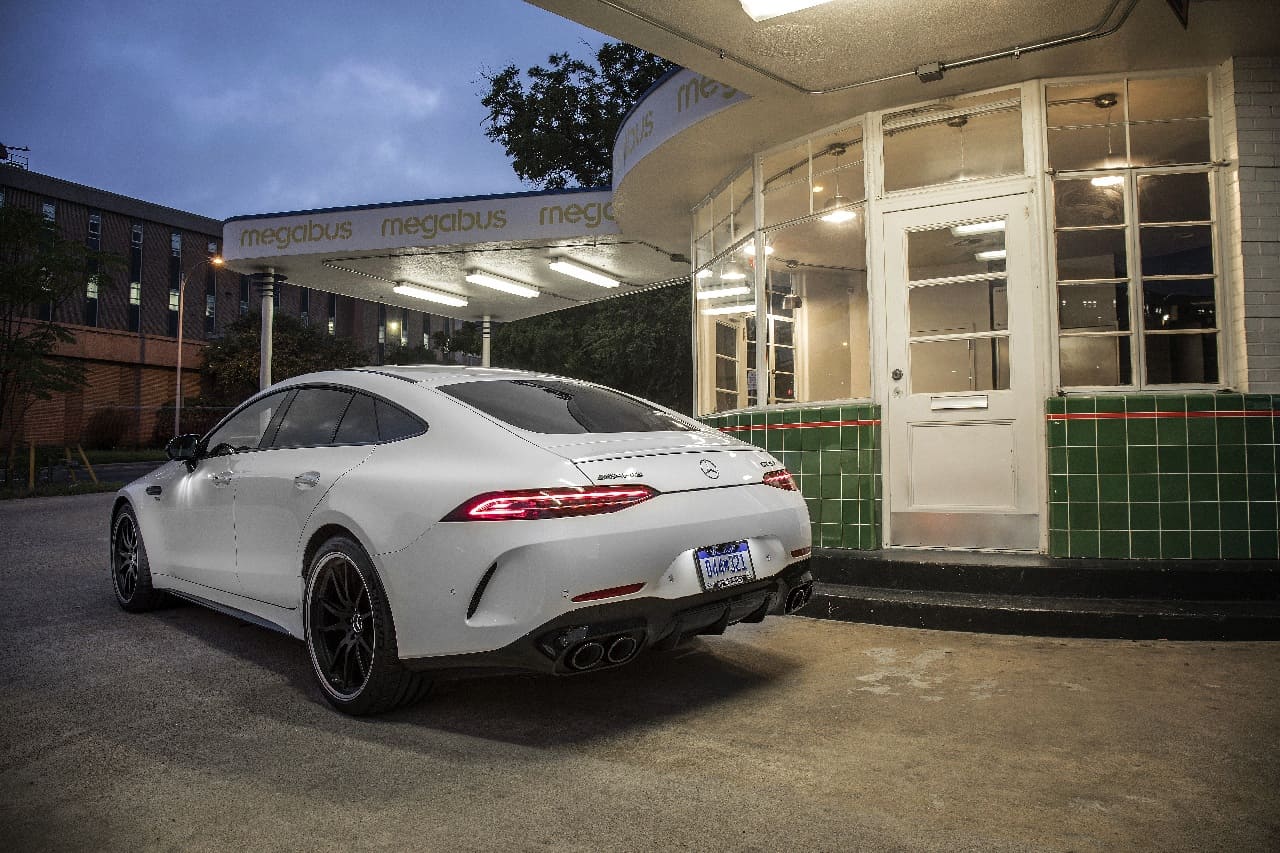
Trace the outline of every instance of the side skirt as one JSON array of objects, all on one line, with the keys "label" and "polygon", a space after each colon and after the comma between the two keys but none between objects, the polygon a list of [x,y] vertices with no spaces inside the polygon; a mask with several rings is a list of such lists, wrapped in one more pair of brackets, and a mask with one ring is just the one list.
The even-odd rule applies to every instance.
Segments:
[{"label": "side skirt", "polygon": [[283,626],[258,615],[186,592],[168,588],[165,592],[199,605],[272,631],[292,637],[291,632]]}]

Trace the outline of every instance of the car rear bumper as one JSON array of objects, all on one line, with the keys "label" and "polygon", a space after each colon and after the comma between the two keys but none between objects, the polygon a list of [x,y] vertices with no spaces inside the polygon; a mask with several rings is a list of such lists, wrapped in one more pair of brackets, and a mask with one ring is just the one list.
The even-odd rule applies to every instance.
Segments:
[{"label": "car rear bumper", "polygon": [[676,599],[645,597],[587,607],[564,614],[541,625],[504,647],[486,652],[402,659],[410,669],[458,675],[487,674],[504,671],[533,671],[567,676],[625,665],[646,648],[672,648],[691,636],[722,633],[728,626],[741,622],[759,622],[767,615],[784,613],[808,600],[808,591],[813,581],[806,558],[767,578],[730,588]]}]

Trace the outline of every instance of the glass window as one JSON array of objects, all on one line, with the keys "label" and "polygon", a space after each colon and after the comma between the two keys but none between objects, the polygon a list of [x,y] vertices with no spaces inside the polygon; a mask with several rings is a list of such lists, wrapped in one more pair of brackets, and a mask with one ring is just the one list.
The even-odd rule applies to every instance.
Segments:
[{"label": "glass window", "polygon": [[752,170],[748,168],[730,179],[724,186],[696,208],[694,213],[695,233],[694,246],[695,264],[703,265],[751,232],[754,227],[754,189],[752,185]]},{"label": "glass window", "polygon": [[247,404],[211,432],[204,441],[210,455],[223,455],[228,453],[245,452],[259,449],[263,437],[289,392],[279,391]]},{"label": "glass window", "polygon": [[352,398],[352,393],[346,390],[323,388],[302,388],[286,411],[272,443],[272,447],[309,447],[329,444],[333,441],[339,422]]},{"label": "glass window", "polygon": [[378,439],[378,425],[373,397],[357,393],[347,408],[333,442],[341,445],[377,443]]},{"label": "glass window", "polygon": [[790,222],[830,208],[834,209],[865,199],[864,164],[862,149],[862,126],[858,124],[827,132],[763,159],[764,189],[764,222],[766,227]]},{"label": "glass window", "polygon": [[602,387],[567,381],[566,380],[505,380],[469,382],[442,386],[439,390],[499,420],[521,429],[539,433],[564,434],[704,430],[702,425],[678,415],[660,410],[645,402]]},{"label": "glass window", "polygon": [[1010,90],[937,102],[884,116],[884,187],[889,191],[1024,173],[1020,95],[1018,90]]},{"label": "glass window", "polygon": [[143,241],[143,227],[142,223],[133,223],[131,230],[131,246],[141,248]]},{"label": "glass window", "polygon": [[52,222],[56,220],[56,204],[51,201],[46,201],[42,203],[42,214],[44,219],[49,222]]},{"label": "glass window", "polygon": [[378,399],[375,406],[380,440],[384,442],[394,441],[421,434],[426,431],[426,426],[421,420],[396,406]]},{"label": "glass window", "polygon": [[176,231],[171,234],[171,254],[176,257],[180,257],[182,248],[182,235]]}]

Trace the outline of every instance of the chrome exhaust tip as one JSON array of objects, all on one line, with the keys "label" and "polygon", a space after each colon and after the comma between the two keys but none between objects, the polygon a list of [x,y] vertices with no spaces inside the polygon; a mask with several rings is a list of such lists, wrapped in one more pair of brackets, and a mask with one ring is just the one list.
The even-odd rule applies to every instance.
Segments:
[{"label": "chrome exhaust tip", "polygon": [[569,655],[567,661],[570,668],[579,671],[588,670],[596,666],[605,658],[605,648],[600,642],[590,641],[577,646]]},{"label": "chrome exhaust tip", "polygon": [[788,614],[794,613],[805,606],[810,600],[812,593],[812,584],[808,583],[795,587],[789,592],[784,605],[784,612]]},{"label": "chrome exhaust tip", "polygon": [[616,638],[609,644],[606,655],[608,662],[612,664],[621,664],[630,659],[636,652],[638,648],[638,642],[630,635],[623,635]]}]

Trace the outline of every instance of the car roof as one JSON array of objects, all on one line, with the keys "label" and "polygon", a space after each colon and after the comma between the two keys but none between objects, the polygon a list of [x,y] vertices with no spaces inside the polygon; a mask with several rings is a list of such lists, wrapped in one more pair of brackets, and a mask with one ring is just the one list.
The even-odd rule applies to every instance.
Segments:
[{"label": "car roof", "polygon": [[539,378],[565,381],[564,377],[549,374],[510,369],[475,367],[455,365],[379,365],[341,369],[301,375],[279,383],[278,387],[319,382],[327,382],[361,384],[360,379],[364,377],[388,377],[416,384],[434,387],[464,382]]}]

